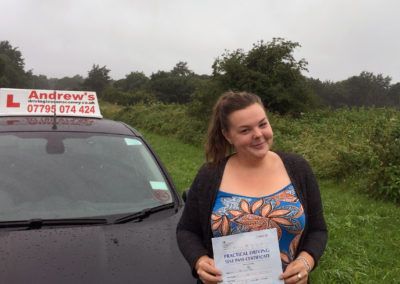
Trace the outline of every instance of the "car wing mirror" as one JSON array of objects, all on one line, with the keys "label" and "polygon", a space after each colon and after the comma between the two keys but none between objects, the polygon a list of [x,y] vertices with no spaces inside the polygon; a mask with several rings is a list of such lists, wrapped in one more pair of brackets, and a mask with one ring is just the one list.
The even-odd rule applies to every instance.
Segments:
[{"label": "car wing mirror", "polygon": [[189,193],[189,188],[185,189],[182,193],[182,198],[185,203],[186,203],[187,198]]}]

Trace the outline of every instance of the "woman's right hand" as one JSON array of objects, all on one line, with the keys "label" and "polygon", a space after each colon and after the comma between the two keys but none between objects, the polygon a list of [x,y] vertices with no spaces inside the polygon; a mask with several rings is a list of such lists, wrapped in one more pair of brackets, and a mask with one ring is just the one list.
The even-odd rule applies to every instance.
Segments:
[{"label": "woman's right hand", "polygon": [[214,284],[222,281],[222,275],[221,271],[216,268],[214,262],[214,260],[206,255],[205,255],[201,257],[200,257],[196,263],[195,268],[200,280],[204,283],[207,284]]}]

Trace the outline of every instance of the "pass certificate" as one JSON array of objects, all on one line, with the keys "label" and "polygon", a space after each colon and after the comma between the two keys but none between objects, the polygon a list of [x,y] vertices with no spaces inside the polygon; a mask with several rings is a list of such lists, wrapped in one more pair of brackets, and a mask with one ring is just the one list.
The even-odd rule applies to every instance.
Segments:
[{"label": "pass certificate", "polygon": [[278,279],[282,272],[282,266],[280,256],[279,246],[276,228],[257,231],[249,232],[214,238],[212,238],[215,266],[222,271],[223,283],[236,284],[254,283],[261,284],[268,284],[283,283],[285,281]]}]

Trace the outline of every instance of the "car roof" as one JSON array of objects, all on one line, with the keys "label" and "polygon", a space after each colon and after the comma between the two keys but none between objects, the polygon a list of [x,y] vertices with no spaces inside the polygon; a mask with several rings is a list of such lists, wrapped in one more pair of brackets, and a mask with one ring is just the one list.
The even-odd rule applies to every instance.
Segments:
[{"label": "car roof", "polygon": [[[42,132],[46,131],[75,132],[102,133],[123,135],[136,136],[141,136],[138,131],[124,123],[107,119],[78,117],[56,117],[56,118],[49,116],[9,116],[5,117],[0,117],[0,133],[9,132]],[[54,127],[54,118],[56,121],[56,130]]]}]

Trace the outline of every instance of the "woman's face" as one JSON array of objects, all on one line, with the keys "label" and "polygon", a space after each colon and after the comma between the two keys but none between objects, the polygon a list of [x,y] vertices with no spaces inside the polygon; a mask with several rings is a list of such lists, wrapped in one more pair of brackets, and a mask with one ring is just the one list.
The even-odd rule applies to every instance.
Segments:
[{"label": "woman's face", "polygon": [[273,132],[263,107],[259,104],[255,103],[241,110],[235,111],[228,116],[229,129],[223,133],[225,137],[234,147],[238,155],[242,157],[253,158],[263,158],[269,151],[273,141]]}]

